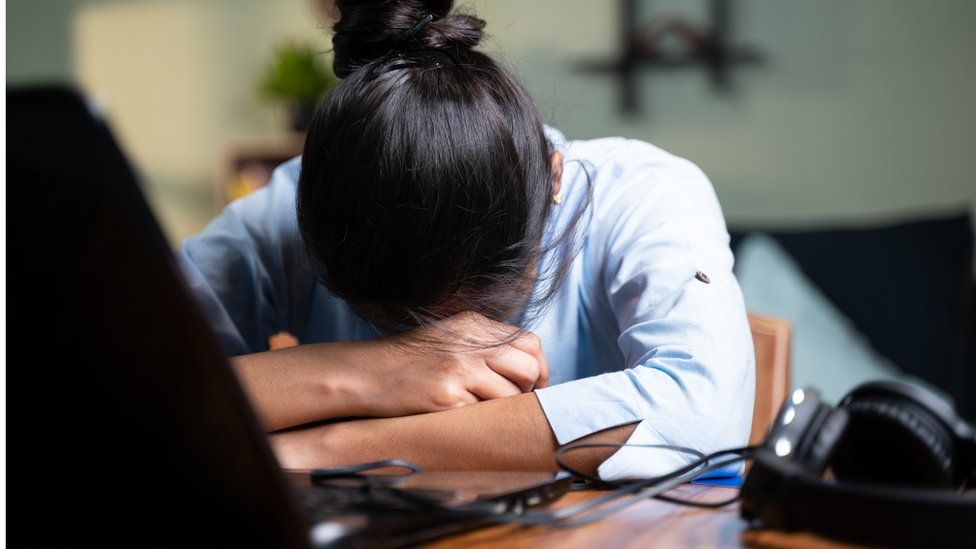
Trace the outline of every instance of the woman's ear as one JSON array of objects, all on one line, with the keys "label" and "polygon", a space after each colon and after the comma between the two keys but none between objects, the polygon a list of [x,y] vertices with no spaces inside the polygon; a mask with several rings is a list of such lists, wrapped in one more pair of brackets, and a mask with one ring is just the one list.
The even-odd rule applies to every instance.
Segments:
[{"label": "woman's ear", "polygon": [[564,160],[563,153],[556,151],[551,154],[551,171],[553,179],[553,194],[555,195],[559,194],[561,187],[561,183],[563,172]]}]

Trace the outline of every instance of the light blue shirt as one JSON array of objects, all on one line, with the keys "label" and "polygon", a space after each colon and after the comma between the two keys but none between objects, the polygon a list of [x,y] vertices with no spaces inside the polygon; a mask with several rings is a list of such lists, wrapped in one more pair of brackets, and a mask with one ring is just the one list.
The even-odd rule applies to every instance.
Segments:
[{"label": "light blue shirt", "polygon": [[[555,208],[546,228],[546,240],[564,232],[586,197],[588,185],[592,188],[591,216],[569,274],[555,298],[531,329],[541,338],[551,371],[552,386],[535,391],[558,442],[562,445],[604,429],[639,421],[629,443],[678,445],[706,452],[746,445],[751,425],[754,389],[754,354],[741,292],[732,272],[733,260],[722,212],[709,180],[695,164],[646,143],[621,137],[569,142],[557,130],[547,129],[547,134],[566,159],[562,183],[563,203]],[[268,186],[231,204],[200,234],[185,241],[180,256],[188,279],[227,353],[235,355],[266,350],[269,336],[282,330],[292,333],[303,343],[367,339],[379,334],[307,273],[296,219],[295,200],[300,161],[296,158],[277,168]],[[659,475],[685,464],[694,458],[677,452],[625,447],[599,466],[599,475],[608,480]]]}]

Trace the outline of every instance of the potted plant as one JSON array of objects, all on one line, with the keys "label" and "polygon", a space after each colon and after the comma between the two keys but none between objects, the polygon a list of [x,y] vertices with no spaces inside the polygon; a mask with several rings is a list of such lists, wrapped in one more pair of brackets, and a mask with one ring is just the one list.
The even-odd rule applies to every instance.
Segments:
[{"label": "potted plant", "polygon": [[276,49],[260,83],[260,89],[263,96],[270,100],[283,102],[288,107],[292,128],[296,131],[303,131],[307,129],[318,100],[338,82],[331,68],[319,51],[312,44],[295,42],[281,45]]}]

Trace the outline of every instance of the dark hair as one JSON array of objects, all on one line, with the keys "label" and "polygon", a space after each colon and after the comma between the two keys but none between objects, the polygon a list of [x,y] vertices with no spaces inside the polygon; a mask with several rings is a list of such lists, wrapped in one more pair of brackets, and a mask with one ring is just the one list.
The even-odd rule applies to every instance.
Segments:
[{"label": "dark hair", "polygon": [[[329,290],[346,301],[357,314],[378,327],[396,331],[428,323],[462,311],[473,311],[502,322],[520,310],[541,310],[559,288],[572,258],[565,255],[549,268],[537,273],[545,226],[552,207],[551,147],[533,102],[515,76],[490,56],[476,50],[485,22],[469,14],[451,13],[453,0],[337,0],[341,16],[334,26],[334,69],[343,79],[320,104],[309,128],[302,161],[297,207],[299,226],[312,272]],[[453,63],[389,70],[420,49],[445,53]],[[529,302],[532,286],[545,278],[549,283],[534,303]]]}]

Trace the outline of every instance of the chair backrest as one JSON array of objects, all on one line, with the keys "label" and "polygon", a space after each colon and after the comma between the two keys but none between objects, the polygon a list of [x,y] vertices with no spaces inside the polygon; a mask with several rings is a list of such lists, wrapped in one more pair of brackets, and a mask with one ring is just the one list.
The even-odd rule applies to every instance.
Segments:
[{"label": "chair backrest", "polygon": [[791,382],[790,363],[791,328],[786,320],[749,313],[748,317],[755,350],[756,381],[755,402],[751,433],[749,441],[750,445],[761,443],[770,428],[781,405],[789,394]]}]

